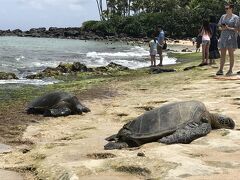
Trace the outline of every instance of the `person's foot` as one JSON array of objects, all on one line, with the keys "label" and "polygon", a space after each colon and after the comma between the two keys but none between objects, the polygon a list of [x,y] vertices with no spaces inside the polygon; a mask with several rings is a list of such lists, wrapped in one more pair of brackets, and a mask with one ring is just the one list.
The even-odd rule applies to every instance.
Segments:
[{"label": "person's foot", "polygon": [[229,70],[226,74],[226,76],[232,76],[233,74],[233,72]]},{"label": "person's foot", "polygon": [[216,74],[217,76],[222,75],[223,75],[223,70],[219,70]]}]

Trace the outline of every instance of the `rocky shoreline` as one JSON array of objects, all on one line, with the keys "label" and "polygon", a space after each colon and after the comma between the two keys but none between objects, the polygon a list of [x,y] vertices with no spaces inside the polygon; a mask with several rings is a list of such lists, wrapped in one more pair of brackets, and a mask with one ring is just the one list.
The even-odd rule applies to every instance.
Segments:
[{"label": "rocky shoreline", "polygon": [[27,37],[48,38],[72,39],[85,40],[97,40],[118,41],[134,41],[149,42],[150,39],[148,37],[138,38],[128,37],[128,36],[124,34],[116,35],[107,35],[100,32],[86,31],[84,30],[80,27],[73,27],[63,28],[51,27],[48,29],[44,27],[40,27],[42,28],[32,28],[29,30],[25,31],[19,30],[21,29],[9,30],[11,29],[5,30],[0,30],[0,36],[10,36]]},{"label": "rocky shoreline", "polygon": [[[35,74],[29,75],[23,78],[30,79],[43,79],[49,77],[54,77],[66,74],[84,73],[88,72],[93,73],[102,74],[114,71],[124,71],[129,70],[129,68],[125,66],[120,65],[112,62],[110,63],[106,66],[102,66],[98,67],[88,68],[86,65],[79,62],[75,62],[71,63],[61,63],[56,67],[48,67],[44,69],[44,70],[40,72]],[[4,80],[19,79],[16,74],[8,72],[0,72],[0,80]]]},{"label": "rocky shoreline", "polygon": [[[111,74],[114,72],[128,71],[132,70],[125,66],[111,62],[107,66],[93,67],[90,68],[86,66],[86,65],[79,62],[75,62],[71,63],[61,63],[56,67],[48,67],[46,68],[42,71],[35,74],[29,75],[23,78],[30,79],[35,79],[54,78],[59,77],[57,76],[67,75],[72,74],[70,75],[75,75],[78,73],[92,73],[98,75],[106,75]],[[149,74],[158,74],[168,72],[176,72],[176,70],[174,69],[155,67],[151,67],[148,71]],[[10,80],[15,79],[15,80],[19,79],[16,74],[7,72],[0,72],[0,80]],[[145,69],[149,69],[147,68],[142,68]]]}]

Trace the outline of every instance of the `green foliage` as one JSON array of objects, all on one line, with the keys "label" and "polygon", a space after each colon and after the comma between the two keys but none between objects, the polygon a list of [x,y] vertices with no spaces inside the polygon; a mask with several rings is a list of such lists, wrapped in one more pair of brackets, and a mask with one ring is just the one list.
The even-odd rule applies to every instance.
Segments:
[{"label": "green foliage", "polygon": [[95,27],[98,23],[98,21],[96,21],[90,20],[92,21],[87,21],[82,24],[83,31],[84,30],[88,30],[92,31],[96,30]]},{"label": "green foliage", "polygon": [[[107,0],[107,9],[105,14],[107,21],[95,22],[90,22],[85,25],[85,29],[95,31],[101,31],[105,35],[112,35],[116,33],[119,34],[123,33],[129,36],[136,37],[151,36],[156,29],[156,25],[162,25],[168,36],[173,37],[188,37],[197,36],[199,30],[202,24],[203,20],[207,19],[212,15],[219,19],[221,15],[225,13],[224,6],[228,1],[222,0],[147,0]],[[240,0],[234,0],[230,1],[235,4],[235,12],[238,12],[240,9]]]}]

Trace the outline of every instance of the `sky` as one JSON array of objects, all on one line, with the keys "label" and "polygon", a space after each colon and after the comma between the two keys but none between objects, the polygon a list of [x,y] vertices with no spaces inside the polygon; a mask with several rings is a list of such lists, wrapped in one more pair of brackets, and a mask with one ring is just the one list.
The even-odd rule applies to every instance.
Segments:
[{"label": "sky", "polygon": [[82,22],[89,20],[99,20],[98,8],[97,10],[96,0],[0,0],[0,29],[3,30],[12,29],[10,30],[16,29],[27,30],[31,28],[46,27],[46,28],[53,27],[77,27],[81,26]]}]

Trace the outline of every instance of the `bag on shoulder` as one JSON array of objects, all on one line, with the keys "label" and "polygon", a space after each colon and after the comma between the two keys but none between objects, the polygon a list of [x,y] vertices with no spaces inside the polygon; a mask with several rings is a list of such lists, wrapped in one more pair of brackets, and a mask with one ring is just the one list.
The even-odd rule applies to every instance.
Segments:
[{"label": "bag on shoulder", "polygon": [[166,40],[163,45],[162,49],[166,50],[167,49],[167,45]]},{"label": "bag on shoulder", "polygon": [[238,49],[240,49],[240,35],[238,35],[237,38]]}]

